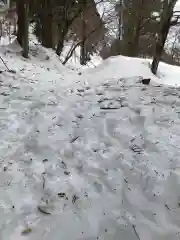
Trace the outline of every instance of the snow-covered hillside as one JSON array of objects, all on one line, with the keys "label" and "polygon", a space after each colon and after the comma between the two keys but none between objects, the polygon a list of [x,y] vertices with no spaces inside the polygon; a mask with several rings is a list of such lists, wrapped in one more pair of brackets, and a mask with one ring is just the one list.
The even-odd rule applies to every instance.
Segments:
[{"label": "snow-covered hillside", "polygon": [[[167,65],[162,63],[158,74],[159,78],[152,76],[149,67],[149,60],[134,59],[122,57],[110,58],[95,68],[83,70],[81,75],[61,65],[58,58],[51,52],[37,46],[31,47],[31,55],[29,60],[24,60],[20,55],[20,50],[14,42],[11,46],[1,47],[1,55],[10,68],[17,71],[16,73],[4,71],[0,75],[0,162],[1,166],[0,183],[0,240],[81,240],[111,240],[133,240],[137,239],[146,240],[175,240],[180,238],[180,190],[179,185],[180,177],[179,173],[180,139],[180,95],[179,88],[166,85],[178,85],[180,68]],[[141,83],[142,77],[152,78],[151,84],[147,87]],[[1,71],[5,69],[1,62]]]}]

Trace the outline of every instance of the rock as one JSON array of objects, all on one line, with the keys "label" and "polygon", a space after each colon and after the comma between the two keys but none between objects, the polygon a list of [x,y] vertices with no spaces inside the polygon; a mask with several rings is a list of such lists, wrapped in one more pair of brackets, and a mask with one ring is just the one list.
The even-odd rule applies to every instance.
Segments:
[{"label": "rock", "polygon": [[72,196],[72,203],[74,204],[76,201],[77,200],[80,198],[75,194]]},{"label": "rock", "polygon": [[143,149],[139,146],[135,144],[133,145],[131,145],[130,149],[134,152],[140,154],[143,152]]},{"label": "rock", "polygon": [[62,192],[60,192],[59,194],[58,192],[58,197],[62,198],[66,197],[66,194]]},{"label": "rock", "polygon": [[47,55],[46,54],[45,60],[49,60],[51,58]]},{"label": "rock", "polygon": [[143,80],[142,78],[142,83],[146,85],[149,85],[151,79],[149,78],[144,78]]}]

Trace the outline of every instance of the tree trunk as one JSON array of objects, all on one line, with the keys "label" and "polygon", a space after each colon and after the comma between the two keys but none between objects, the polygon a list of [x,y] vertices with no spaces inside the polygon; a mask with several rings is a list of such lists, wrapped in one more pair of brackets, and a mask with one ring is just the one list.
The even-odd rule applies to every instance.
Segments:
[{"label": "tree trunk", "polygon": [[28,0],[24,0],[24,29],[23,44],[23,57],[28,58],[29,48],[29,39],[28,34],[29,36],[29,7]]},{"label": "tree trunk", "polygon": [[61,54],[64,46],[64,42],[67,32],[68,34],[68,28],[64,27],[63,29],[60,25],[59,23],[58,28],[59,28],[58,33],[58,42],[56,50],[56,53],[59,57]]},{"label": "tree trunk", "polygon": [[19,44],[23,47],[23,43],[24,29],[24,13],[25,15],[24,10],[24,1],[20,0],[17,0],[16,4],[17,10],[18,19],[17,24],[18,28],[17,35],[17,40]]},{"label": "tree trunk", "polygon": [[52,5],[50,0],[44,0],[43,9],[42,20],[41,18],[42,24],[42,45],[47,48],[53,48],[53,20]]},{"label": "tree trunk", "polygon": [[51,14],[47,14],[49,15],[45,17],[45,16],[43,17],[42,30],[42,45],[47,48],[53,48],[53,43],[52,28],[52,23],[53,15]]},{"label": "tree trunk", "polygon": [[139,41],[141,26],[142,19],[140,15],[139,15],[137,19],[136,25],[135,28],[132,39],[133,40],[129,42],[128,45],[128,56],[133,57],[137,57],[138,55],[139,45]]},{"label": "tree trunk", "polygon": [[80,64],[82,65],[86,65],[86,52],[85,45],[85,41],[82,41],[80,45]]},{"label": "tree trunk", "polygon": [[81,37],[80,52],[80,64],[82,65],[86,65],[86,48],[85,44],[86,32],[86,25],[84,17],[85,5],[85,1],[82,1],[82,8],[83,10],[81,14]]},{"label": "tree trunk", "polygon": [[155,54],[153,60],[151,68],[152,73],[155,74],[157,73],[157,68],[158,70],[159,63],[161,60],[161,58],[164,47],[166,41],[170,26],[171,16],[168,21],[165,23],[163,25],[160,32],[159,31],[159,36],[157,41],[156,44]]},{"label": "tree trunk", "polygon": [[156,74],[163,51],[164,47],[168,34],[171,25],[171,21],[173,14],[173,10],[177,0],[173,0],[167,1],[169,0],[165,1],[164,2],[164,6],[162,14],[161,13],[160,27],[158,39],[156,43],[156,47],[154,56],[153,61],[151,66],[151,70],[153,74]]}]

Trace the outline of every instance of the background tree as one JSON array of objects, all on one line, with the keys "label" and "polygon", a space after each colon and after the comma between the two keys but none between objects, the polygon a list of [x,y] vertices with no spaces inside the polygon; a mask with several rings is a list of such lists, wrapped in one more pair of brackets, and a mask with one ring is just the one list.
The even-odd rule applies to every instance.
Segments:
[{"label": "background tree", "polygon": [[23,38],[23,57],[28,58],[29,48],[29,36],[28,38],[29,34],[29,5],[28,0],[24,0],[24,23],[23,27],[24,27],[23,35],[24,33]]},{"label": "background tree", "polygon": [[22,0],[16,0],[16,6],[18,18],[17,23],[17,40],[20,45],[23,46],[23,42],[24,30],[24,18],[25,14],[24,9],[25,11],[24,6],[24,1]]},{"label": "background tree", "polygon": [[83,9],[81,13],[81,37],[80,52],[80,64],[82,65],[86,65],[86,61],[87,57],[85,44],[86,30],[86,25],[84,13],[85,13],[86,3],[84,0],[81,0],[80,4],[82,5],[82,9]]},{"label": "background tree", "polygon": [[29,4],[28,0],[16,0],[16,6],[18,18],[18,23],[17,21],[18,28],[17,35],[17,39],[19,43],[23,48],[23,56],[27,58],[28,57],[29,45],[28,39],[29,29]]},{"label": "background tree", "polygon": [[158,66],[161,59],[162,54],[164,47],[172,21],[173,13],[174,8],[177,1],[178,0],[164,0],[160,17],[160,25],[158,35],[158,39],[157,39],[155,52],[151,68],[152,73],[155,74],[157,73]]}]

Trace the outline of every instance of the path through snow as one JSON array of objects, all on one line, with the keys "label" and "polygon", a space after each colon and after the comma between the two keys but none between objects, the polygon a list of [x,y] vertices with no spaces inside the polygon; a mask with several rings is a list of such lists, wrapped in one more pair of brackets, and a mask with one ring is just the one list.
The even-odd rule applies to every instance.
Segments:
[{"label": "path through snow", "polygon": [[78,83],[62,89],[56,84],[31,81],[24,79],[15,80],[8,74],[1,78],[0,101],[0,154],[1,158],[0,191],[0,240],[50,240],[70,240],[75,239],[98,240],[132,240],[136,239],[147,240],[159,240],[180,239],[180,190],[179,186],[180,126],[180,93],[178,88],[166,87],[155,84],[148,86],[141,85],[139,77],[102,81],[95,85]]}]

